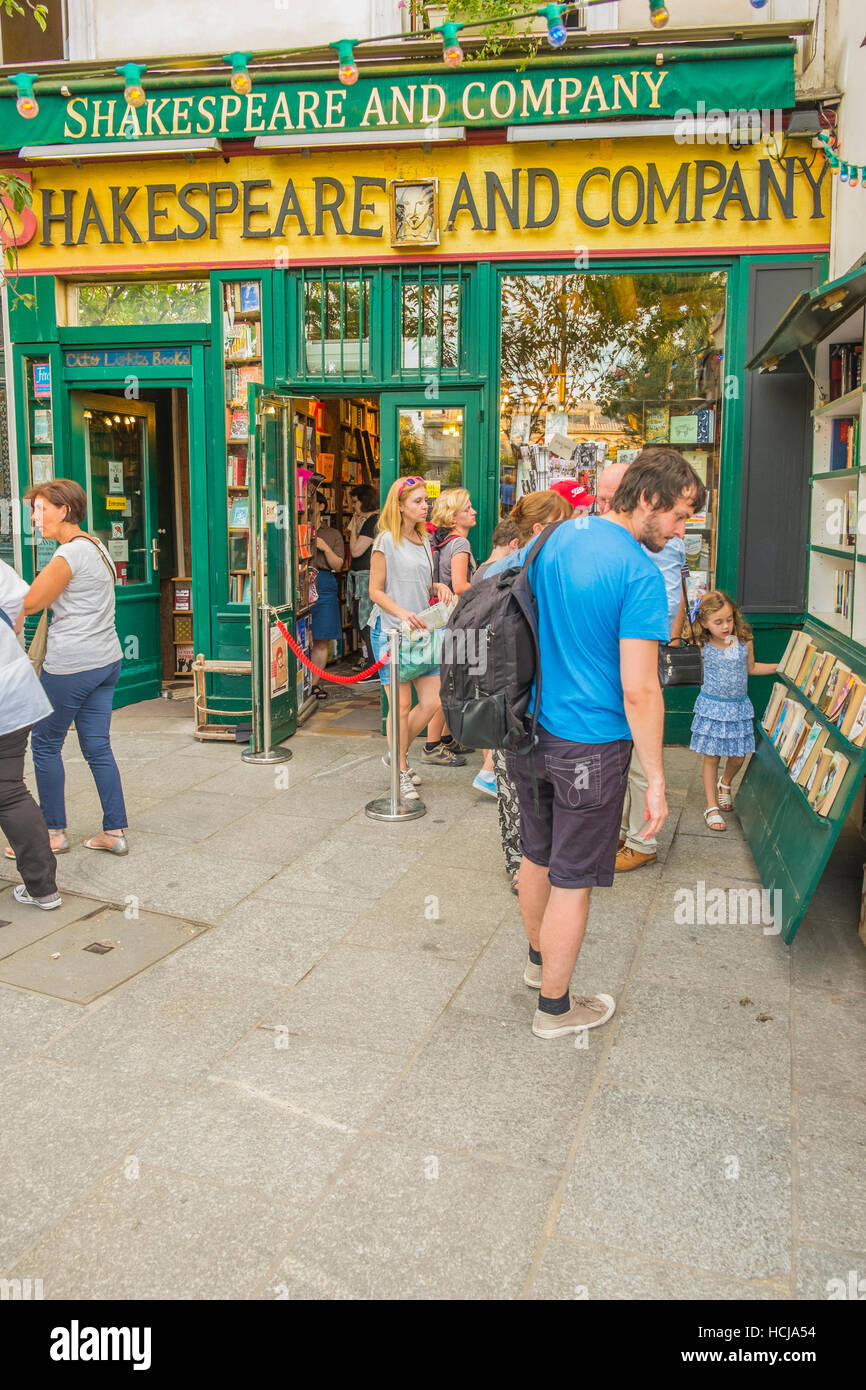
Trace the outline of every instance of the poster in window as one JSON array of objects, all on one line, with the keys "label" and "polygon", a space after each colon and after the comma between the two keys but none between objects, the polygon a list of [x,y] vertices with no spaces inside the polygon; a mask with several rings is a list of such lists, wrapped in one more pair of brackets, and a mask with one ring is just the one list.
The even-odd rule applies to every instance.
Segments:
[{"label": "poster in window", "polygon": [[648,407],[646,411],[645,434],[646,445],[668,441],[670,429],[670,414],[667,405],[658,407]]},{"label": "poster in window", "polygon": [[33,366],[33,394],[36,399],[50,399],[51,392],[50,367],[50,362],[35,362]]},{"label": "poster in window", "polygon": [[271,632],[271,695],[275,696],[284,693],[288,688],[289,674],[288,651],[287,644],[284,638],[276,628]]},{"label": "poster in window", "polygon": [[110,494],[119,495],[124,494],[124,469],[122,460],[109,460],[107,465],[108,471],[108,488]]},{"label": "poster in window", "polygon": [[257,312],[260,308],[260,287],[258,281],[251,281],[247,282],[241,282],[240,290],[241,312]]},{"label": "poster in window", "polygon": [[34,453],[31,457],[31,473],[33,485],[37,485],[53,480],[53,456],[49,453]]},{"label": "poster in window", "polygon": [[37,444],[48,444],[53,442],[52,433],[52,418],[50,409],[36,409],[33,413],[33,441]]},{"label": "poster in window", "polygon": [[670,423],[670,441],[671,445],[690,444],[696,444],[698,440],[698,417],[694,414],[671,416]]}]

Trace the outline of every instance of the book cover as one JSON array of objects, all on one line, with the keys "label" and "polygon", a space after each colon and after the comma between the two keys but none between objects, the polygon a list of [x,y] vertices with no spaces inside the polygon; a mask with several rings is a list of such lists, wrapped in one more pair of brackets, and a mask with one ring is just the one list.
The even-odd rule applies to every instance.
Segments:
[{"label": "book cover", "polygon": [[798,785],[805,789],[814,768],[823,751],[829,735],[826,728],[821,727],[819,734],[805,760],[802,768],[796,779]]},{"label": "book cover", "polygon": [[849,739],[858,746],[862,746],[866,739],[866,696],[865,696],[856,713],[848,734]]},{"label": "book cover", "polygon": [[241,409],[232,411],[229,437],[233,440],[247,440],[249,433],[249,420],[248,411]]},{"label": "book cover", "polygon": [[775,682],[761,723],[768,734],[774,726],[781,702],[784,697],[786,688],[781,682]]},{"label": "book cover", "polygon": [[245,529],[249,527],[249,501],[245,498],[235,498],[232,503],[229,524],[230,528],[237,529]]},{"label": "book cover", "polygon": [[806,650],[794,683],[804,690],[808,682],[818,655],[818,650],[811,642]]},{"label": "book cover", "polygon": [[862,705],[863,700],[866,695],[866,683],[858,677],[851,675],[851,688],[845,704],[844,710],[837,720],[837,724],[843,737],[850,738],[850,733]]},{"label": "book cover", "polygon": [[696,444],[698,440],[698,415],[694,414],[671,416],[670,421],[670,441],[671,445],[688,444]]},{"label": "book cover", "polygon": [[805,718],[800,721],[796,735],[791,741],[783,760],[790,769],[798,759],[801,751],[808,738],[812,726]]},{"label": "book cover", "polygon": [[834,701],[838,690],[850,673],[850,669],[841,660],[836,660],[831,670],[830,676],[826,684],[821,704],[822,712],[827,713],[830,709]]},{"label": "book cover", "polygon": [[260,286],[258,281],[249,281],[240,283],[240,312],[254,312],[260,310]]},{"label": "book cover", "polygon": [[828,816],[841,791],[849,765],[849,761],[845,755],[840,752],[835,752],[832,756],[831,764],[822,781],[816,801],[818,813],[823,816]]},{"label": "book cover", "polygon": [[670,412],[667,406],[648,407],[646,412],[645,441],[647,445],[654,443],[667,442],[670,430]]},{"label": "book cover", "polygon": [[799,632],[796,636],[793,646],[783,669],[786,676],[793,679],[801,664],[806,649],[810,644],[810,639],[807,633]]},{"label": "book cover", "polygon": [[788,719],[778,746],[779,754],[783,762],[787,765],[805,722],[806,712],[805,708],[795,703]]},{"label": "book cover", "polygon": [[822,726],[816,722],[807,728],[805,736],[801,741],[790,764],[789,773],[794,782],[798,779],[822,731]]},{"label": "book cover", "polygon": [[827,710],[827,717],[832,722],[836,722],[843,711],[853,686],[854,678],[849,668],[846,667],[844,677],[837,682],[833,700]]},{"label": "book cover", "polygon": [[247,534],[234,534],[229,536],[229,567],[232,572],[246,572],[249,568],[249,539]]},{"label": "book cover", "polygon": [[793,706],[793,702],[786,698],[782,703],[772,735],[772,742],[777,748],[786,728],[789,724]]},{"label": "book cover", "polygon": [[788,662],[792,655],[795,644],[800,633],[796,630],[792,630],[790,634],[789,639],[784,652],[780,660],[779,664],[780,670],[785,670]]},{"label": "book cover", "polygon": [[824,651],[820,651],[812,668],[810,676],[805,689],[805,694],[813,703],[817,702],[816,697],[823,689],[831,669],[833,658],[831,653]]},{"label": "book cover", "polygon": [[825,749],[821,753],[808,774],[805,785],[808,799],[814,810],[818,797],[818,793],[828,769],[832,763],[833,753]]}]

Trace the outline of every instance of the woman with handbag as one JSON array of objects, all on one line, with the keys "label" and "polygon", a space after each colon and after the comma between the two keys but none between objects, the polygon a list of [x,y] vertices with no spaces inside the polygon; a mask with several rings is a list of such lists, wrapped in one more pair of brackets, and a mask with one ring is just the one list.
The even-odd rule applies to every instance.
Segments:
[{"label": "woman with handbag", "polygon": [[[103,811],[103,831],[84,842],[85,848],[123,855],[129,852],[125,832],[127,819],[119,771],[109,742],[113,693],[120,673],[122,653],[115,626],[115,568],[103,544],[80,529],[87,512],[86,494],[78,484],[66,478],[32,486],[24,495],[32,507],[34,526],[44,538],[58,540],[58,548],[25,595],[18,626],[23,626],[24,615],[50,609],[53,618],[47,632],[41,683],[54,711],[33,728],[31,744],[41,807],[49,828],[53,853],[67,853],[64,767],[61,752],[68,729],[74,722],[82,752],[95,780]],[[40,626],[47,626],[47,611]]]},{"label": "woman with handbag", "polygon": [[[427,496],[425,479],[418,477],[401,478],[391,486],[380,514],[378,530],[371,557],[369,593],[374,605],[370,620],[375,660],[388,656],[390,632],[404,623],[413,631],[424,631],[423,615],[433,596],[447,602],[453,597],[445,585],[434,583],[433,558],[426,528]],[[439,709],[439,666],[432,661],[413,663],[407,651],[404,680],[402,673],[396,698],[400,728],[400,791],[404,800],[417,800],[418,777],[408,766],[408,750],[412,741],[430,722]],[[380,669],[380,679],[389,697],[389,725],[396,697],[389,687],[389,670],[387,664]],[[418,703],[412,708],[412,686]]]},{"label": "woman with handbag", "polygon": [[44,818],[24,783],[24,765],[28,736],[32,725],[50,712],[50,704],[24,651],[14,634],[13,625],[28,587],[6,563],[0,560],[0,828],[7,838],[24,882],[15,887],[12,894],[17,902],[48,910],[62,906],[55,879],[56,864]]}]

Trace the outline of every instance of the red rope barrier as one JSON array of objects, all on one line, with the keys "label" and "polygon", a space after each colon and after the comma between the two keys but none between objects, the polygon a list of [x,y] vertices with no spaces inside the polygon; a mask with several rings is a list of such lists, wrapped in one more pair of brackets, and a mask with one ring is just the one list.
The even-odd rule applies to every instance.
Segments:
[{"label": "red rope barrier", "polygon": [[376,674],[389,661],[387,656],[358,674],[350,676],[342,676],[329,674],[311,662],[281,621],[276,618],[276,626],[297,658],[312,672],[317,676],[331,682],[345,685],[349,685],[363,681]]}]

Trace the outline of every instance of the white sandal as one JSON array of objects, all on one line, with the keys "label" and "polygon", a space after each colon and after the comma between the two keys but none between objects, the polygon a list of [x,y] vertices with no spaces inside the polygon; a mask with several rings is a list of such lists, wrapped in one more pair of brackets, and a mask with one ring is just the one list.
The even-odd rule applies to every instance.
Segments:
[{"label": "white sandal", "polygon": [[717,806],[713,806],[704,811],[704,818],[709,828],[714,831],[719,832],[726,830],[726,824],[720,813],[720,808]]},{"label": "white sandal", "polygon": [[719,799],[719,807],[723,810],[733,810],[733,805],[732,788],[731,784],[724,783],[720,777],[717,783],[717,792]]}]

